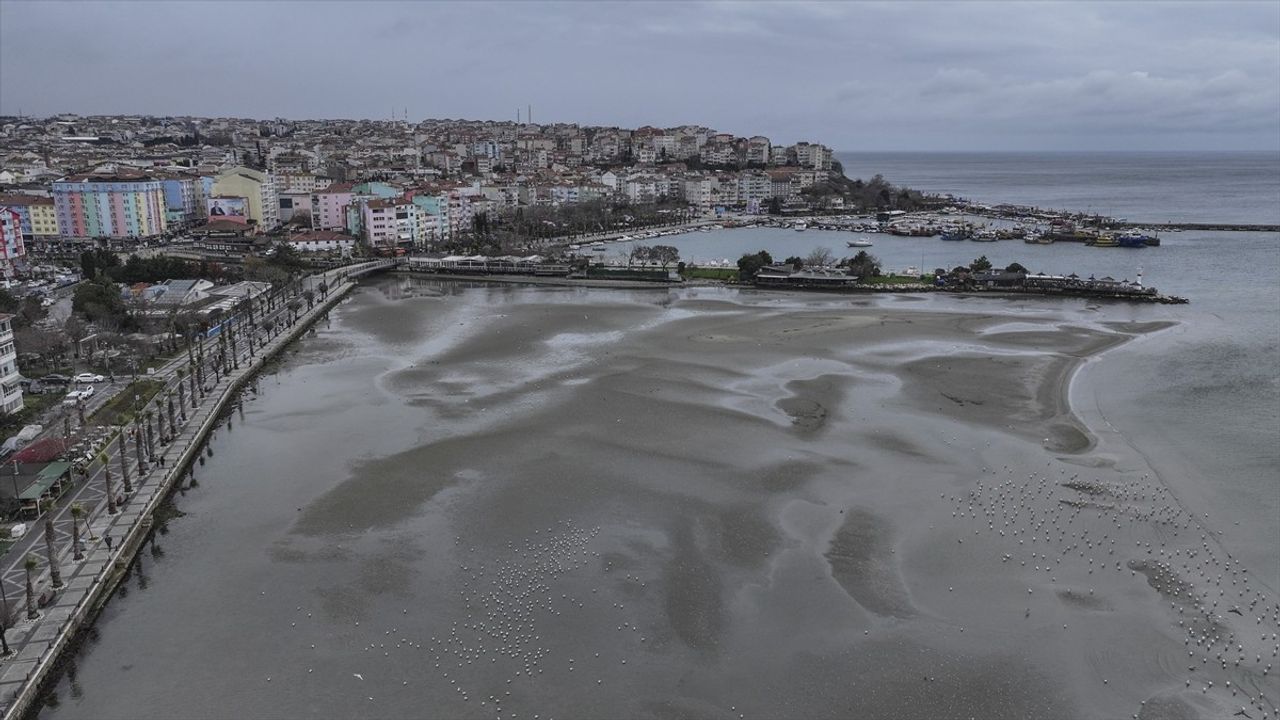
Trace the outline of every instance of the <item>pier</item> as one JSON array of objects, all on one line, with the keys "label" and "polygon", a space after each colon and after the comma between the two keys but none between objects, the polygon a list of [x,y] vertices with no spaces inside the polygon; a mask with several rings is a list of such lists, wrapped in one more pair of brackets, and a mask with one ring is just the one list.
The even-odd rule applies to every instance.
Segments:
[{"label": "pier", "polygon": [[[239,318],[248,329],[228,358],[222,337],[204,338],[198,345],[203,386],[197,386],[196,374],[180,372],[191,366],[183,356],[165,365],[151,378],[165,382],[164,389],[139,410],[138,417],[150,409],[160,421],[159,443],[149,421],[129,444],[127,428],[119,428],[100,450],[106,461],[89,461],[64,499],[46,510],[22,539],[0,558],[0,588],[3,592],[4,629],[11,652],[0,658],[0,719],[22,718],[38,700],[40,692],[73,640],[101,609],[152,532],[154,513],[176,485],[186,481],[207,440],[243,387],[271,359],[329,311],[354,287],[360,276],[392,267],[393,260],[378,260],[339,267],[309,277],[256,303],[257,319]],[[40,601],[32,619],[25,611],[28,579]],[[111,496],[127,495],[118,508],[106,490],[108,471],[116,482]],[[74,520],[69,510],[73,502],[84,507],[84,519]],[[72,547],[72,523],[79,523],[80,549]],[[309,289],[315,305],[302,312],[302,297]],[[53,537],[45,541],[46,518],[53,523]],[[24,562],[28,556],[38,561],[29,574]],[[183,406],[174,413],[171,402],[180,397]],[[169,443],[165,443],[165,417],[169,419]],[[47,549],[52,547],[55,562],[51,564]],[[327,290],[315,292],[323,281]],[[120,491],[131,484],[132,493]],[[61,583],[54,582],[55,567]]]}]

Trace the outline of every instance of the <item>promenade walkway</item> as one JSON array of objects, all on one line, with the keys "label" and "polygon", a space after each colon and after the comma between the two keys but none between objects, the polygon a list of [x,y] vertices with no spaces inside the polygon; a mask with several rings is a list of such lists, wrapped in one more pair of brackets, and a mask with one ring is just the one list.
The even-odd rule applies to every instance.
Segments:
[{"label": "promenade walkway", "polygon": [[[260,367],[325,313],[353,287],[357,276],[392,266],[388,259],[336,268],[307,278],[287,296],[274,298],[271,310],[260,309],[252,350],[242,337],[234,370],[214,377],[213,364],[217,362],[216,339],[205,340],[205,391],[185,394],[186,406],[176,413],[172,439],[164,444],[156,436],[150,445],[136,435],[133,442],[111,441],[105,450],[116,494],[123,493],[123,471],[128,473],[133,490],[114,515],[109,512],[103,463],[95,460],[75,479],[73,489],[0,559],[0,611],[11,653],[0,658],[0,714],[6,719],[20,717],[35,700],[38,688],[61,652],[114,586],[150,533],[152,513],[175,485],[187,481],[191,466],[204,448],[203,441],[216,425],[221,412]],[[179,369],[188,365],[185,358],[168,364],[152,378],[165,381],[167,387],[144,409],[167,418],[169,390],[177,391]],[[288,303],[308,289],[316,290],[322,280],[329,288],[310,311],[300,312],[295,322],[272,325],[273,319],[288,320]],[[35,597],[51,591],[51,600],[30,619],[26,611],[26,557],[37,559],[31,579]],[[83,559],[75,560],[70,506],[79,502],[85,512],[80,529]],[[53,587],[45,537],[45,518],[52,520],[54,557],[61,576],[62,587]],[[180,381],[190,388],[190,376]]]}]

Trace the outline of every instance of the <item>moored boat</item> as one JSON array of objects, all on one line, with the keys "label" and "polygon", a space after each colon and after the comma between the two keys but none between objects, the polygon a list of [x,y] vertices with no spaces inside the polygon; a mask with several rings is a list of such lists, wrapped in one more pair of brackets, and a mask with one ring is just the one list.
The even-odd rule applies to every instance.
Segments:
[{"label": "moored boat", "polygon": [[859,248],[872,247],[873,245],[872,241],[861,237],[860,239],[847,242],[847,246],[851,248]]}]

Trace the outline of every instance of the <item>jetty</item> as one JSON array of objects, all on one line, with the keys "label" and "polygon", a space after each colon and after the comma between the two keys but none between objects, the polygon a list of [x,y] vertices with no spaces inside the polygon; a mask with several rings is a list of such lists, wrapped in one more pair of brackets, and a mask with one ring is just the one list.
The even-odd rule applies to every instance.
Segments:
[{"label": "jetty", "polygon": [[[15,720],[29,712],[74,639],[102,608],[153,531],[155,511],[175,487],[195,476],[192,466],[205,450],[205,443],[243,387],[271,359],[338,303],[363,275],[392,268],[394,261],[388,259],[342,265],[273,291],[218,327],[233,328],[239,344],[227,338],[231,331],[202,338],[188,355],[171,361],[148,378],[165,383],[163,389],[135,412],[135,429],[115,428],[103,445],[78,466],[68,493],[52,507],[45,507],[29,532],[0,557],[0,599],[9,654],[0,656],[0,719]],[[83,517],[73,517],[72,504],[83,508]],[[73,535],[79,533],[79,547],[74,547]],[[152,416],[158,420],[158,431],[152,427]]]}]

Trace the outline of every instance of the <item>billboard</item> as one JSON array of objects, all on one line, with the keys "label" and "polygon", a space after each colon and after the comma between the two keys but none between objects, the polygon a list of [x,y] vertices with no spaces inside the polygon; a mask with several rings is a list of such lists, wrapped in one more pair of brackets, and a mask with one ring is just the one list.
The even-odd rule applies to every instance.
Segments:
[{"label": "billboard", "polygon": [[209,221],[218,220],[229,220],[246,224],[248,219],[247,199],[242,197],[219,197],[209,197],[207,203],[208,217]]}]

